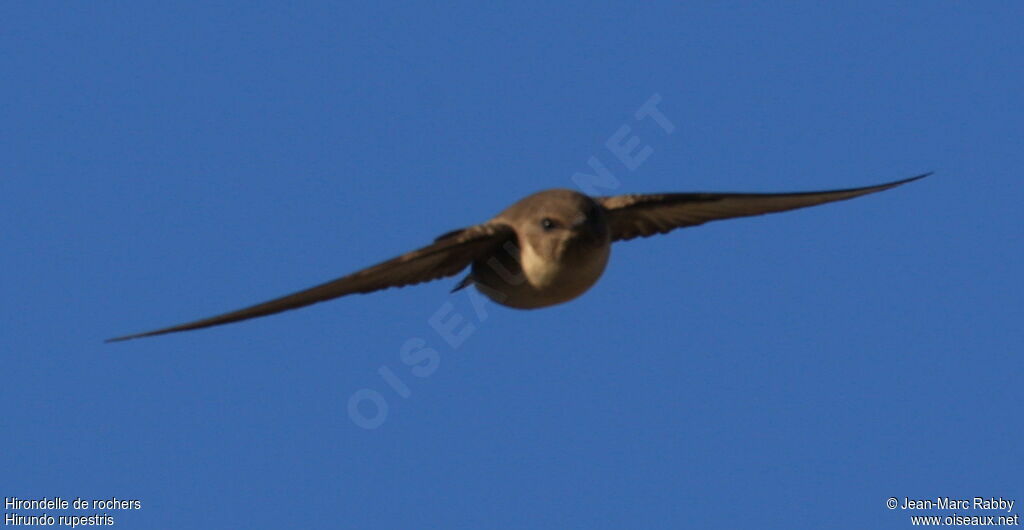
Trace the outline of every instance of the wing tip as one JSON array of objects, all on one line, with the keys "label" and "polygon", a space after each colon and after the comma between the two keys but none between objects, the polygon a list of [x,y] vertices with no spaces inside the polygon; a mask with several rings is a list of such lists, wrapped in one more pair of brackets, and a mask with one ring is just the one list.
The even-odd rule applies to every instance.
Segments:
[{"label": "wing tip", "polygon": [[196,328],[188,324],[185,325],[177,326],[138,333],[121,336],[105,339],[102,343],[112,343],[121,342],[148,337],[161,335],[201,328]]},{"label": "wing tip", "polygon": [[106,339],[102,342],[105,344],[120,342],[141,338],[153,335],[158,333],[143,333],[120,336]]},{"label": "wing tip", "polygon": [[929,171],[924,173],[923,173],[916,176],[905,179],[892,183],[893,186],[897,186],[912,182],[923,179],[934,174],[934,171]]},{"label": "wing tip", "polygon": [[934,171],[929,171],[924,173],[908,178],[872,186],[868,186],[861,188],[855,188],[847,190],[838,190],[836,191],[859,192],[857,196],[888,190],[916,181],[923,179],[934,174]]}]

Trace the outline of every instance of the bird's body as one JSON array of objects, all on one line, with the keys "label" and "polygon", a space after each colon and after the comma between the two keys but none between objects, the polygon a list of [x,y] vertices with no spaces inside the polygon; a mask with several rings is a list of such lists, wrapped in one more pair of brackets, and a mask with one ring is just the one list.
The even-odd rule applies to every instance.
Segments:
[{"label": "bird's body", "polygon": [[571,190],[557,189],[539,192],[520,200],[487,222],[447,233],[425,247],[336,280],[260,304],[213,317],[153,331],[110,339],[116,341],[220,325],[293,309],[350,294],[370,292],[452,276],[469,267],[471,272],[455,289],[472,285],[497,303],[517,309],[535,309],[566,302],[587,292],[604,273],[613,242],[665,233],[678,228],[699,225],[710,221],[779,212],[843,200],[885,190],[928,176],[924,176],[868,187],[816,192],[770,194],[731,193],[671,193],[591,197]]},{"label": "bird's body", "polygon": [[492,221],[518,227],[516,242],[499,247],[487,255],[473,261],[469,281],[498,304],[519,309],[534,309],[566,302],[581,295],[597,282],[606,267],[611,247],[610,234],[604,209],[589,196],[569,190],[556,189],[542,192],[526,197],[500,214]]}]

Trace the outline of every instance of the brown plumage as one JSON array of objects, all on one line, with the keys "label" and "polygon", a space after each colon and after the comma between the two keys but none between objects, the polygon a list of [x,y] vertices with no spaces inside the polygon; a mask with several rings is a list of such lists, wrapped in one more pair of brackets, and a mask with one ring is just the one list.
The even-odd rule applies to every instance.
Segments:
[{"label": "brown plumage", "polygon": [[367,293],[392,287],[400,287],[452,276],[471,266],[471,272],[455,289],[472,285],[499,304],[522,309],[540,308],[568,301],[587,291],[603,274],[612,242],[665,233],[683,227],[699,225],[710,221],[780,212],[853,198],[889,189],[927,176],[931,173],[907,179],[869,187],[813,192],[763,194],[751,193],[676,193],[625,195],[594,198],[568,189],[545,190],[522,199],[486,223],[447,233],[430,245],[341,278],[302,291],[225,314],[157,330],[114,338],[110,342],[209,327],[277,313],[356,293]]}]

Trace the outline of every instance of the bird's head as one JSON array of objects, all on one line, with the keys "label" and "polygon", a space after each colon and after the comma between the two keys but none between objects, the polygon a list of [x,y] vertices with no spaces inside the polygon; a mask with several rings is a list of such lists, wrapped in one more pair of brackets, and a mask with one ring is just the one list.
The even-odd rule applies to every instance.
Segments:
[{"label": "bird's head", "polygon": [[524,198],[500,214],[498,218],[514,227],[521,244],[529,246],[535,254],[543,258],[561,260],[565,255],[608,245],[609,232],[604,210],[598,203],[588,196],[571,190],[555,189],[540,192]]}]

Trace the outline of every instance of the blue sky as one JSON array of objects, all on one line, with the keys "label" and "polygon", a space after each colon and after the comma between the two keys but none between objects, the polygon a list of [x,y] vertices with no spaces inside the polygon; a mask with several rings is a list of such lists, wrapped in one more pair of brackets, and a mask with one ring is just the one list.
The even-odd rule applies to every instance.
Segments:
[{"label": "blue sky", "polygon": [[[1024,38],[1020,3],[702,4],[515,3],[505,6],[363,3],[5,3],[0,9],[0,230],[2,282],[0,496],[140,499],[141,510],[109,512],[126,528],[906,528],[910,512],[885,508],[885,499],[990,496],[1024,501],[1022,283]],[[513,201],[540,189],[571,186],[594,157],[620,182],[607,194],[672,191],[794,191],[867,185],[935,170],[934,177],[880,195],[774,216],[723,222],[616,246],[602,282],[575,302],[537,312],[474,305],[466,293],[447,294],[456,279],[329,303],[216,329],[109,345],[101,339],[219,313],[328,280],[427,243],[438,234],[487,219]],[[388,411],[377,429],[362,429],[349,417],[348,399],[362,388],[378,393]],[[624,125],[654,152],[630,171],[604,145]],[[420,378],[401,359],[406,343],[436,349],[439,367]],[[653,95],[675,128],[671,134],[633,113]],[[464,341],[452,345],[431,325],[435,318],[460,318]]]}]

